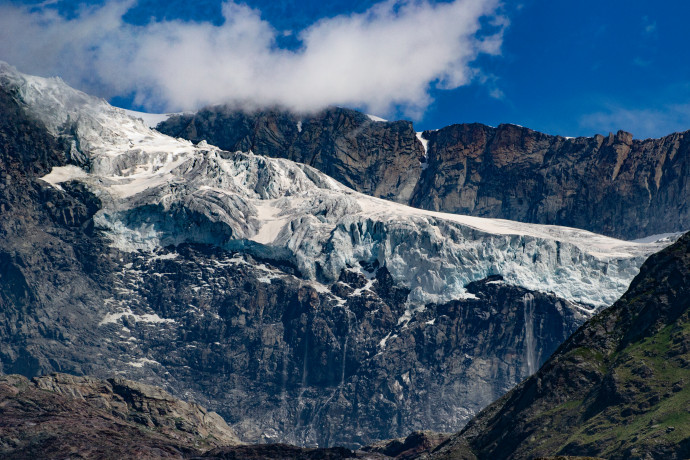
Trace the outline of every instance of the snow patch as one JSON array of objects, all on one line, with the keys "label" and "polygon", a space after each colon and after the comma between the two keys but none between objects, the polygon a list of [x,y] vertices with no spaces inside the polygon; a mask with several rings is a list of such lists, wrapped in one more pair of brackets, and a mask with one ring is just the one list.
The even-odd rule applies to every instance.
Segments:
[{"label": "snow patch", "polygon": [[146,364],[151,365],[159,365],[160,367],[160,363],[154,360],[153,360],[146,358],[139,358],[135,361],[133,361],[126,363],[132,367],[141,368]]},{"label": "snow patch", "polygon": [[491,285],[502,285],[506,283],[502,280],[492,280],[494,281],[489,281],[484,284]]},{"label": "snow patch", "polygon": [[375,278],[370,278],[364,286],[360,288],[355,289],[349,296],[351,297],[356,296],[361,296],[364,290],[365,291],[373,292],[372,288],[375,281]]},{"label": "snow patch", "polygon": [[[384,338],[380,340],[378,345],[382,352],[385,348],[388,340],[390,338],[392,333],[390,331]],[[396,335],[391,336],[394,338],[398,336]]]},{"label": "snow patch", "polygon": [[368,114],[365,115],[372,121],[377,122],[387,122],[388,120],[382,118],[374,115]]},{"label": "snow patch", "polygon": [[149,257],[148,258],[149,261],[156,260],[171,260],[175,259],[179,256],[177,253],[171,252],[170,253],[164,254],[156,254]]},{"label": "snow patch", "polygon": [[270,201],[263,201],[256,204],[255,208],[257,212],[257,218],[260,223],[259,231],[254,235],[250,237],[251,240],[262,244],[268,244],[273,243],[284,226],[290,220],[289,216],[280,217],[279,215],[282,211],[281,208],[273,206]]},{"label": "snow patch", "polygon": [[68,166],[53,167],[50,173],[40,178],[44,181],[61,190],[62,190],[59,184],[73,180],[85,179],[88,175],[86,171],[74,165],[66,165]]},{"label": "snow patch", "polygon": [[423,132],[416,132],[416,136],[417,138],[421,143],[424,149],[425,157],[426,159],[428,148],[428,143],[429,141],[423,137]]},{"label": "snow patch", "polygon": [[643,244],[664,242],[668,241],[670,244],[674,242],[680,238],[685,232],[677,232],[657,234],[652,235],[631,241],[634,243],[638,243]]},{"label": "snow patch", "polygon": [[428,153],[428,143],[429,141],[423,137],[423,132],[416,132],[416,136],[419,141],[420,141],[422,145],[424,150],[424,154],[423,161],[421,161],[422,166],[422,170],[426,170],[427,169],[429,164]]},{"label": "snow patch", "polygon": [[257,281],[267,284],[271,284],[273,279],[280,279],[288,276],[283,272],[277,269],[272,269],[268,267],[264,264],[261,264],[255,267],[257,268],[265,273],[263,276],[257,278]]},{"label": "snow patch", "polygon": [[135,315],[130,308],[126,308],[125,310],[120,312],[107,314],[99,323],[98,326],[103,326],[109,324],[116,324],[121,318],[125,317],[132,318],[132,321],[139,322],[159,324],[168,323],[176,323],[175,319],[170,319],[162,318],[156,314],[151,314]]}]

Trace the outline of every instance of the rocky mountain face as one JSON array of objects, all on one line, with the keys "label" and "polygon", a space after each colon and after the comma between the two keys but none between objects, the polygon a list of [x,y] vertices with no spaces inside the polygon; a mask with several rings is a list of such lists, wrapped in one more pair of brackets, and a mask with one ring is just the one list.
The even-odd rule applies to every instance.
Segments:
[{"label": "rocky mountain face", "polygon": [[160,389],[118,378],[106,380],[60,374],[51,375],[31,380],[19,375],[0,375],[0,402],[2,409],[0,420],[0,455],[6,459],[45,458],[63,458],[71,453],[83,458],[138,458],[149,459],[172,458],[182,459],[220,446],[237,445],[238,441],[233,432],[218,415],[195,405],[178,400]]},{"label": "rocky mountain face", "polygon": [[[288,441],[299,444],[360,446],[372,440],[401,436],[415,428],[431,426],[443,432],[458,428],[474,413],[517,383],[542,362],[584,319],[568,301],[489,280],[469,286],[478,298],[432,306],[411,316],[408,324],[397,324],[405,313],[403,299],[408,291],[395,287],[386,270],[379,269],[373,281],[347,272],[331,289],[348,300],[340,306],[331,297],[261,261],[193,244],[154,254],[153,260],[142,255],[119,254],[123,263],[97,272],[112,289],[100,290],[107,302],[62,307],[49,303],[35,306],[34,315],[55,318],[56,324],[47,332],[31,322],[27,313],[20,320],[21,334],[3,336],[3,363],[5,371],[20,370],[31,376],[59,369],[79,374],[120,375],[165,386],[172,392],[194,399],[221,413],[245,441]],[[28,294],[41,295],[37,288],[29,287]],[[126,312],[114,307],[124,305]]]},{"label": "rocky mountain face", "polygon": [[675,244],[649,258],[627,292],[619,301],[590,320],[558,349],[537,373],[483,411],[458,435],[433,454],[432,458],[526,458],[548,455],[590,456],[617,459],[681,459],[690,456],[690,416],[688,411],[690,364],[690,232]]},{"label": "rocky mountain face", "polygon": [[248,113],[224,107],[213,107],[192,114],[173,116],[156,127],[162,132],[197,142],[204,140],[230,151],[251,149],[255,153],[272,157],[287,158],[313,166],[358,191],[429,210],[580,228],[620,238],[633,239],[655,234],[684,231],[690,228],[690,209],[687,203],[690,192],[690,138],[687,133],[675,133],[659,139],[633,140],[632,135],[621,131],[614,135],[574,138],[546,135],[520,126],[504,124],[495,128],[479,124],[461,124],[416,134],[409,122],[379,122],[354,111],[333,108],[316,115],[302,117],[279,110]]},{"label": "rocky mountain face", "polygon": [[570,228],[532,225],[423,211],[359,194],[309,166],[177,140],[151,130],[119,110],[68,87],[60,81],[26,76],[0,65],[0,137],[0,261],[0,371],[33,377],[56,371],[102,378],[125,378],[154,385],[220,413],[242,441],[282,441],[305,445],[360,447],[374,440],[401,437],[416,429],[456,431],[477,411],[529,375],[596,309],[621,295],[645,258],[669,243],[629,243]]},{"label": "rocky mountain face", "polygon": [[690,133],[676,133],[659,139],[633,140],[632,134],[620,131],[616,135],[573,138],[547,135],[515,125],[500,125],[497,129],[477,124],[451,126],[437,131],[424,133],[429,140],[428,167],[422,175],[411,201],[412,206],[457,213],[511,219],[520,221],[571,226],[621,238],[633,239],[653,234],[682,231],[690,228]]}]

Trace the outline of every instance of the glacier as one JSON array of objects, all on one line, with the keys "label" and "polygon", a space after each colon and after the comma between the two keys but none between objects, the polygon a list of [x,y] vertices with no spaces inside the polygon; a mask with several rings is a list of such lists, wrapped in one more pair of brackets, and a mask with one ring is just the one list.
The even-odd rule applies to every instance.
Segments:
[{"label": "glacier", "polygon": [[0,83],[16,88],[22,103],[56,135],[71,141],[70,166],[56,167],[41,179],[55,187],[72,180],[84,183],[103,203],[93,221],[120,250],[152,252],[158,248],[186,243],[202,243],[292,264],[303,279],[320,284],[334,283],[344,269],[365,272],[363,266],[385,266],[395,281],[411,290],[407,300],[412,309],[426,304],[472,297],[464,288],[468,283],[499,273],[505,282],[591,306],[586,315],[616,300],[626,289],[646,258],[672,242],[673,238],[650,242],[623,241],[577,229],[474,217],[421,210],[357,193],[313,168],[287,160],[262,157],[249,152],[226,152],[204,142],[196,143],[170,137],[149,128],[142,119],[69,87],[61,79],[25,76],[6,64],[0,64]]}]

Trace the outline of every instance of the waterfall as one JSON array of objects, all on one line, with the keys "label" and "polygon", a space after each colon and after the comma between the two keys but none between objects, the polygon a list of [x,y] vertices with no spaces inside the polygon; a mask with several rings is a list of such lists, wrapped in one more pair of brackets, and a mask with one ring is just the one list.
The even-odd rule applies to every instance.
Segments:
[{"label": "waterfall", "polygon": [[351,326],[350,321],[350,313],[349,309],[346,309],[347,323],[347,329],[344,342],[343,348],[342,363],[341,378],[340,387],[344,384],[345,373],[346,369],[346,359],[347,349],[350,331]]},{"label": "waterfall", "polygon": [[533,374],[537,371],[536,346],[534,336],[534,297],[531,293],[527,293],[522,299],[524,306],[525,338],[525,361],[527,365],[527,372],[528,376]]},{"label": "waterfall", "polygon": [[308,369],[307,365],[309,345],[309,327],[307,327],[305,335],[305,343],[303,361],[303,365],[301,381],[300,390],[298,395],[296,413],[296,427],[299,427],[301,418],[300,415],[304,407],[303,396],[306,387],[307,381],[307,373]]}]

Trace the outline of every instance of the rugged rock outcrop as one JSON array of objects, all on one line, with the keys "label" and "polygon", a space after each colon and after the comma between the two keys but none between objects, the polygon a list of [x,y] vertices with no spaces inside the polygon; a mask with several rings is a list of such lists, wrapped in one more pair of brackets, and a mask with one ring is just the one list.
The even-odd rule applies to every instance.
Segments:
[{"label": "rugged rock outcrop", "polygon": [[306,448],[282,444],[241,445],[233,432],[218,414],[210,412],[195,404],[176,399],[162,389],[119,378],[100,379],[55,373],[30,380],[20,375],[0,375],[0,456],[7,460],[76,458],[87,459],[213,459],[338,460],[356,458],[371,460],[411,460],[423,455],[448,437],[429,432],[416,432],[403,439],[384,442],[361,451],[354,451],[342,447],[324,448]]},{"label": "rugged rock outcrop", "polygon": [[19,375],[0,375],[0,457],[7,459],[54,458],[76,455],[80,458],[140,458],[147,459],[174,458],[181,459],[220,446],[237,445],[238,441],[233,432],[217,414],[206,411],[199,406],[175,399],[160,389],[122,379],[101,380],[88,377],[78,377],[62,374],[55,374],[30,381]]},{"label": "rugged rock outcrop", "polygon": [[55,373],[50,375],[32,379],[35,386],[40,389],[87,401],[129,422],[137,423],[164,435],[178,439],[184,445],[194,446],[198,449],[240,444],[239,439],[216,412],[209,412],[199,405],[179,400],[160,388],[120,378],[110,378],[106,380]]},{"label": "rugged rock outcrop", "polygon": [[258,154],[292,159],[312,166],[361,192],[430,210],[580,228],[615,237],[631,239],[669,232],[680,232],[690,228],[690,140],[688,133],[675,133],[659,139],[634,140],[631,134],[620,131],[615,135],[573,138],[547,135],[520,126],[504,124],[495,128],[479,124],[460,124],[425,132],[419,138],[409,122],[373,122],[363,114],[343,109],[330,109],[301,121],[299,116],[280,110],[251,113],[233,110],[227,107],[212,107],[193,114],[174,116],[158,125],[161,132],[198,142],[205,139],[221,148],[233,151],[251,149]]},{"label": "rugged rock outcrop", "polygon": [[420,431],[412,433],[405,438],[381,441],[361,449],[366,452],[376,453],[395,458],[399,460],[411,460],[419,458],[426,458],[428,453],[444,442],[448,440],[449,435],[430,431]]},{"label": "rugged rock outcrop", "polygon": [[590,320],[558,349],[537,373],[483,411],[461,432],[434,453],[433,458],[498,458],[515,459],[549,455],[577,455],[619,459],[646,458],[681,459],[690,456],[690,415],[688,411],[690,366],[690,233],[686,233],[676,244],[649,258],[627,292],[619,301]]}]

